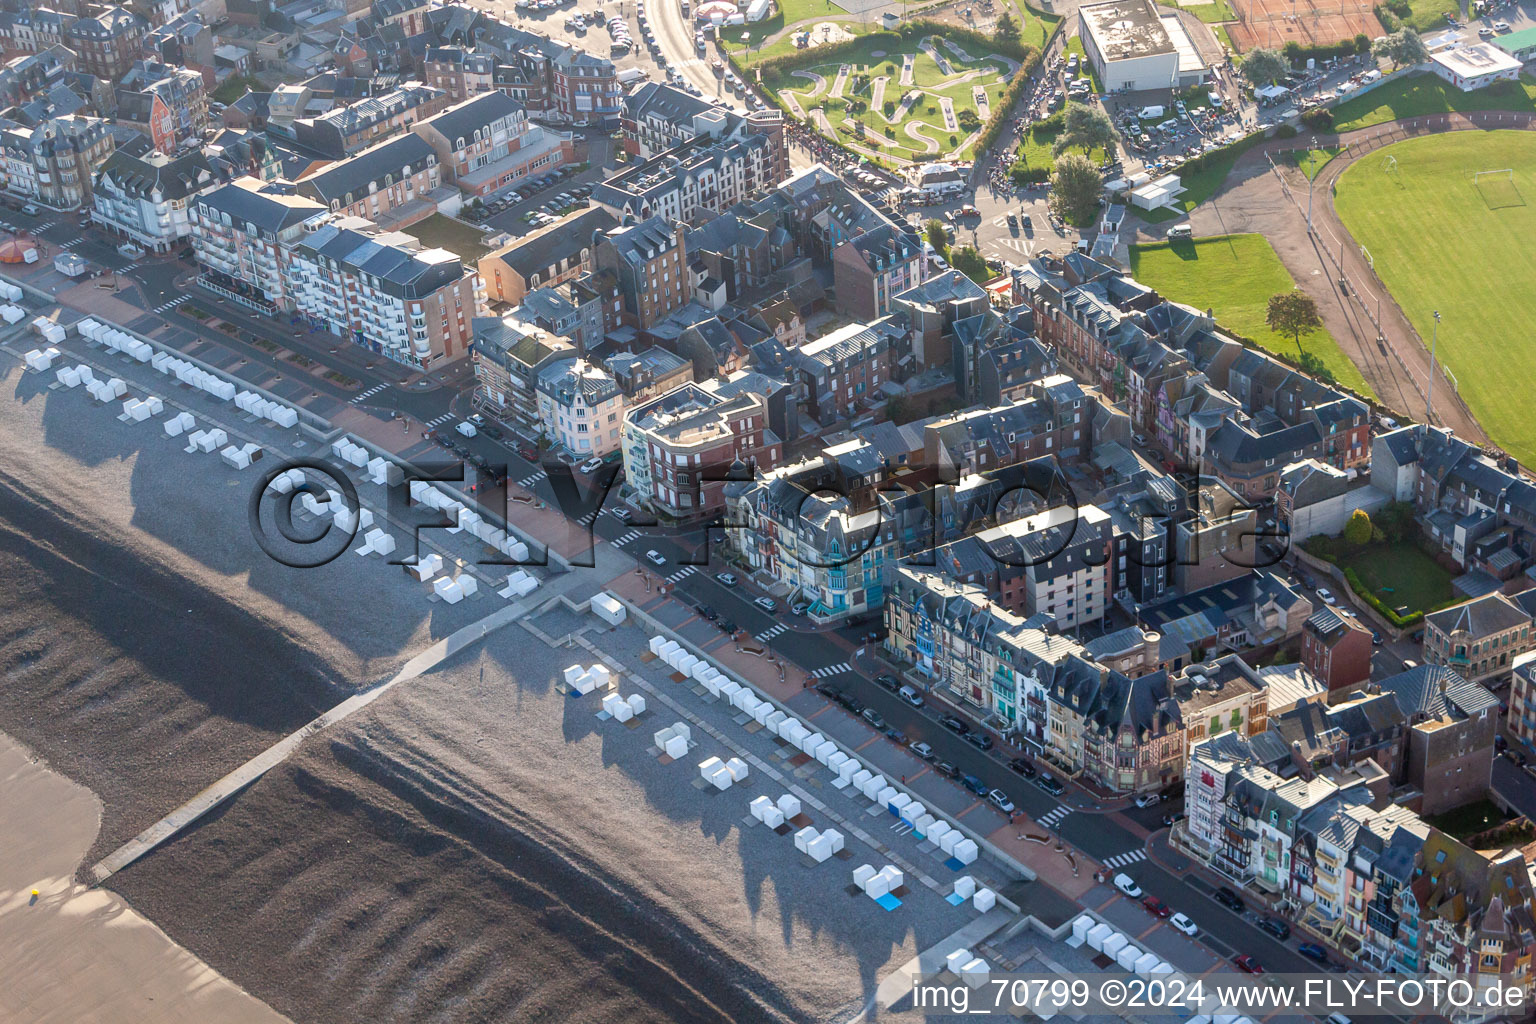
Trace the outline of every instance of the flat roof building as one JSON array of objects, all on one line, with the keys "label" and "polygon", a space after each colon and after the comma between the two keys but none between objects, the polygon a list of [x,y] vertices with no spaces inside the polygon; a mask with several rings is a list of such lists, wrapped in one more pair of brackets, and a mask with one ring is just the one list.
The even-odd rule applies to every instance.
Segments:
[{"label": "flat roof building", "polygon": [[1180,67],[1179,52],[1152,0],[1111,0],[1111,2],[1082,7],[1079,11],[1083,28],[1082,37],[1086,53],[1097,71],[1105,92],[1132,91],[1173,88],[1178,80]]},{"label": "flat roof building", "polygon": [[1432,68],[1438,76],[1466,92],[1485,87],[1493,82],[1518,79],[1522,62],[1493,43],[1477,43],[1461,47],[1432,53],[1429,58]]}]

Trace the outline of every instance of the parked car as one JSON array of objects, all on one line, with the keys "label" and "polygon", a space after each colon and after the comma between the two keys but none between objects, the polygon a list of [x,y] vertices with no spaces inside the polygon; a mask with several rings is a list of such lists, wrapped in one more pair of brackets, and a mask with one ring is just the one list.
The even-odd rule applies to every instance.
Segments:
[{"label": "parked car", "polygon": [[892,692],[897,692],[901,685],[897,679],[893,676],[888,674],[882,674],[877,676],[875,681],[879,686]]},{"label": "parked car", "polygon": [[1134,803],[1136,807],[1144,809],[1155,805],[1160,802],[1160,798],[1157,794],[1151,793],[1140,795],[1136,797]]},{"label": "parked car", "polygon": [[862,714],[863,719],[870,725],[878,730],[885,728],[885,720],[873,709],[865,709]]},{"label": "parked car", "polygon": [[1184,819],[1186,816],[1182,811],[1163,816],[1162,823],[1165,827],[1171,827],[1176,823]]},{"label": "parked car", "polygon": [[1038,773],[1033,764],[1024,758],[1014,758],[1008,762],[1009,768],[1022,776],[1026,778],[1032,778]]},{"label": "parked car", "polygon": [[990,735],[980,732],[967,732],[963,737],[966,741],[981,751],[989,751],[996,745]]},{"label": "parked car", "polygon": [[1161,919],[1165,919],[1170,918],[1172,913],[1170,908],[1162,901],[1154,896],[1148,896],[1142,902],[1144,909],[1155,917]]},{"label": "parked car", "polygon": [[967,734],[970,730],[968,725],[954,715],[945,715],[940,717],[939,723],[946,728],[958,734],[963,735]]},{"label": "parked car", "polygon": [[771,614],[777,611],[777,605],[774,600],[765,596],[761,596],[754,599],[753,603],[762,610]]},{"label": "parked car", "polygon": [[1297,952],[1301,955],[1320,964],[1326,965],[1330,960],[1324,947],[1317,943],[1309,942],[1303,942],[1297,948]]},{"label": "parked car", "polygon": [[964,787],[974,794],[979,797],[985,797],[989,792],[989,787],[978,777],[972,774],[964,773],[960,777],[960,781]]},{"label": "parked car", "polygon": [[1127,875],[1123,873],[1117,873],[1113,879],[1113,884],[1116,889],[1129,898],[1136,899],[1142,898],[1143,892],[1137,883]]},{"label": "parked car", "polygon": [[909,745],[910,751],[916,756],[925,761],[931,761],[935,753],[927,742],[915,742]]},{"label": "parked car", "polygon": [[1255,958],[1248,954],[1239,954],[1233,958],[1233,963],[1243,972],[1256,975],[1265,973],[1263,968]]},{"label": "parked car", "polygon": [[1289,938],[1291,931],[1290,926],[1284,921],[1274,917],[1266,916],[1259,923],[1259,927],[1279,940],[1284,941]]},{"label": "parked car", "polygon": [[954,779],[957,775],[958,771],[952,763],[947,761],[937,761],[933,766],[936,773],[946,778]]},{"label": "parked car", "polygon": [[738,582],[738,578],[733,574],[729,572],[716,573],[716,580],[724,586],[735,586]]},{"label": "parked car", "polygon": [[579,471],[585,474],[590,474],[596,472],[603,464],[602,458],[593,458],[584,463],[579,467]]},{"label": "parked car", "polygon": [[921,694],[912,686],[908,685],[900,687],[899,695],[905,702],[915,708],[920,708],[924,706],[925,701]]},{"label": "parked car", "polygon": [[1239,896],[1228,887],[1218,887],[1212,895],[1214,900],[1229,909],[1240,913],[1245,909],[1245,905]]},{"label": "parked car", "polygon": [[1173,914],[1169,920],[1169,924],[1176,929],[1187,936],[1192,937],[1198,935],[1198,929],[1194,922],[1186,915],[1182,913]]},{"label": "parked car", "polygon": [[1316,592],[1318,597],[1325,604],[1331,606],[1336,604],[1337,600],[1328,588],[1318,588]]},{"label": "parked car", "polygon": [[709,605],[700,605],[697,610],[699,615],[706,620],[713,622],[718,620],[719,616]]},{"label": "parked car", "polygon": [[1047,773],[1041,773],[1036,781],[1036,785],[1046,792],[1052,795],[1059,795],[1064,792],[1065,787],[1060,781]]},{"label": "parked car", "polygon": [[1004,792],[998,789],[992,789],[988,794],[988,800],[1001,811],[1006,814],[1012,814],[1015,810],[1015,805]]},{"label": "parked car", "polygon": [[846,693],[839,687],[830,683],[823,682],[816,685],[815,690],[836,703],[841,704],[846,700]]},{"label": "parked car", "polygon": [[665,565],[666,561],[665,557],[661,555],[657,550],[652,549],[647,551],[645,557],[654,564],[658,566]]}]

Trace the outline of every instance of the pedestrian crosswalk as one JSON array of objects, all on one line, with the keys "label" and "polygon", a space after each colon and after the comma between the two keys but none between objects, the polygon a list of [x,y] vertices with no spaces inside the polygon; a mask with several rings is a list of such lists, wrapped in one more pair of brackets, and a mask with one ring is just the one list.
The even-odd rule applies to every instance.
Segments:
[{"label": "pedestrian crosswalk", "polygon": [[810,678],[815,679],[824,679],[836,675],[844,673],[849,673],[853,671],[850,665],[846,662],[840,662],[836,664],[822,667],[815,670],[810,673]]},{"label": "pedestrian crosswalk", "polygon": [[1039,824],[1048,828],[1053,828],[1072,811],[1064,805],[1057,804],[1053,809],[1036,819]]},{"label": "pedestrian crosswalk", "polygon": [[789,626],[784,623],[779,623],[774,626],[755,635],[760,642],[766,643],[775,637],[788,630]]},{"label": "pedestrian crosswalk", "polygon": [[696,572],[696,566],[689,565],[666,577],[666,582],[675,584]]},{"label": "pedestrian crosswalk", "polygon": [[381,382],[361,392],[353,397],[350,401],[353,404],[358,404],[370,397],[386,389],[390,386],[388,382]]},{"label": "pedestrian crosswalk", "polygon": [[1031,239],[1010,236],[994,239],[989,243],[1011,250],[1025,256],[1032,255],[1036,247],[1036,242]]},{"label": "pedestrian crosswalk", "polygon": [[425,421],[425,425],[429,430],[444,424],[453,419],[453,414],[449,412],[429,420]]},{"label": "pedestrian crosswalk", "polygon": [[518,486],[524,489],[530,489],[535,486],[538,482],[544,478],[545,474],[541,471],[532,473],[516,481]]},{"label": "pedestrian crosswalk", "polygon": [[1107,858],[1104,862],[1106,867],[1114,869],[1122,868],[1146,859],[1147,854],[1145,849],[1137,849],[1132,851]]},{"label": "pedestrian crosswalk", "polygon": [[626,544],[642,536],[642,531],[633,529],[610,541],[613,545],[618,546]]},{"label": "pedestrian crosswalk", "polygon": [[190,296],[184,295],[180,295],[157,306],[151,311],[157,314],[162,314],[171,310],[188,300]]}]

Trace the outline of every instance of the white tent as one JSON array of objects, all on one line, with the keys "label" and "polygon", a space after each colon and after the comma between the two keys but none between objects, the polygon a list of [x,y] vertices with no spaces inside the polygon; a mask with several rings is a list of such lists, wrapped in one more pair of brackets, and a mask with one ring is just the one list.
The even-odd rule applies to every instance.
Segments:
[{"label": "white tent", "polygon": [[777,807],[784,815],[786,819],[793,819],[801,813],[801,802],[798,797],[787,793],[780,796],[777,801]]},{"label": "white tent", "polygon": [[974,954],[967,948],[962,948],[951,952],[945,957],[945,965],[949,971],[958,975],[962,967],[974,958]]},{"label": "white tent", "polygon": [[1082,914],[1073,920],[1071,929],[1073,938],[1080,945],[1085,938],[1088,932],[1093,927],[1094,921],[1088,914]]},{"label": "white tent", "polygon": [[967,875],[963,875],[956,878],[953,890],[954,894],[964,899],[971,899],[975,892],[977,887],[975,879],[971,876]]},{"label": "white tent", "polygon": [[1085,941],[1089,948],[1095,951],[1102,951],[1104,942],[1111,936],[1115,934],[1115,930],[1110,925],[1101,922],[1092,926],[1086,933]]},{"label": "white tent", "polygon": [[1126,947],[1129,941],[1127,937],[1119,931],[1115,931],[1104,939],[1098,949],[1107,956],[1113,958],[1117,956],[1120,951]]},{"label": "white tent", "polygon": [[990,888],[979,888],[972,897],[973,904],[978,911],[985,912],[992,910],[996,903],[996,895]]},{"label": "white tent", "polygon": [[863,864],[853,870],[852,875],[854,884],[861,889],[865,889],[870,879],[874,877],[877,873],[876,869],[872,866],[868,864]]},{"label": "white tent", "polygon": [[952,852],[955,859],[959,860],[961,864],[966,865],[974,863],[979,854],[978,846],[973,839],[965,838],[956,843]]},{"label": "white tent", "polygon": [[1150,977],[1155,967],[1163,961],[1155,954],[1148,952],[1135,961],[1132,970],[1137,974],[1143,977]]},{"label": "white tent", "polygon": [[1121,969],[1128,971],[1132,971],[1136,962],[1143,955],[1143,951],[1134,944],[1129,943],[1115,954],[1116,962]]},{"label": "white tent", "polygon": [[959,974],[969,987],[976,988],[984,985],[988,981],[990,970],[989,966],[985,960],[980,958],[975,958],[961,968]]}]

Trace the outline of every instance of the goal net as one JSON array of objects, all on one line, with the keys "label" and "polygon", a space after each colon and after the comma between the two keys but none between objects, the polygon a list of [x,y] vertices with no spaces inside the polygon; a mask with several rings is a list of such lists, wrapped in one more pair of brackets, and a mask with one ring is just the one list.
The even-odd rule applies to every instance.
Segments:
[{"label": "goal net", "polygon": [[1512,168],[1474,172],[1474,186],[1490,210],[1521,206],[1526,204],[1514,180]]}]

